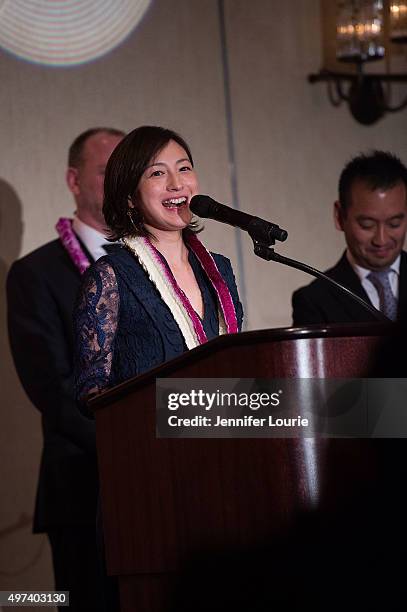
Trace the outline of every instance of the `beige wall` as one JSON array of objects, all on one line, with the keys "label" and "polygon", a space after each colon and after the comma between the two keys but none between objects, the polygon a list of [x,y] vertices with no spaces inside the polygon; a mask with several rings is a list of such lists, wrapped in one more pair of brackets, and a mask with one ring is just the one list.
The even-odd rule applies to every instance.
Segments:
[{"label": "beige wall", "polygon": [[[227,204],[231,202],[217,0],[155,0],[139,28],[118,49],[100,60],[77,68],[57,69],[31,65],[0,52],[0,127],[3,149],[0,171],[0,203],[1,225],[0,266],[2,286],[10,261],[55,237],[54,226],[58,216],[71,214],[73,205],[63,179],[67,148],[73,137],[86,128],[100,124],[116,126],[127,130],[144,123],[160,124],[179,130],[191,144],[201,181],[202,191]],[[279,223],[289,231],[289,239],[278,251],[322,268],[335,262],[344,242],[333,228],[331,213],[339,171],[349,156],[373,147],[393,150],[407,162],[407,112],[390,115],[371,128],[356,124],[344,106],[335,110],[328,101],[324,84],[309,86],[306,76],[321,67],[319,0],[280,2],[276,0],[224,0],[230,69],[237,176],[241,208]],[[50,587],[49,551],[42,536],[31,536],[24,517],[31,516],[40,451],[39,418],[19,387],[9,356],[5,331],[4,297],[1,304],[2,389],[6,388],[1,408],[0,442],[2,447],[0,529],[0,589]],[[290,296],[294,288],[309,281],[303,274],[254,258],[248,236],[241,234],[246,288],[247,329],[282,326],[290,323]],[[210,247],[231,256],[239,279],[235,230],[208,221],[204,239]]]},{"label": "beige wall", "polygon": [[[345,162],[360,151],[372,148],[382,148],[395,151],[407,162],[407,112],[390,115],[373,127],[366,127],[356,123],[345,106],[333,108],[328,101],[324,84],[309,85],[306,78],[309,73],[318,71],[321,65],[318,1],[300,0],[284,3],[255,0],[249,4],[246,0],[227,2],[227,20],[230,42],[232,95],[234,105],[240,199],[243,207],[279,224],[289,230],[289,240],[278,248],[278,252],[324,269],[335,262],[343,244],[342,236],[333,229],[332,204],[336,196],[338,175]],[[244,236],[247,293],[251,328],[283,326],[290,322],[290,297],[294,288],[309,281],[305,275],[281,266],[260,261],[251,254],[250,241]]]}]

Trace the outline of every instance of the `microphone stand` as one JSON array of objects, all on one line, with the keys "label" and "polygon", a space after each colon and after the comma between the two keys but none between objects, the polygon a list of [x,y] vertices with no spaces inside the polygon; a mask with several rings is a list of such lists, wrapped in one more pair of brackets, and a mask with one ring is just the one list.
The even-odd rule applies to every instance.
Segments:
[{"label": "microphone stand", "polygon": [[318,270],[306,264],[286,257],[276,253],[272,247],[275,243],[274,239],[269,245],[257,240],[251,236],[254,244],[254,254],[267,261],[274,261],[302,271],[317,278],[322,279],[338,289],[344,294],[348,296],[372,314],[378,321],[382,322],[391,323],[392,321],[381,312],[369,304],[346,287],[342,285]]}]

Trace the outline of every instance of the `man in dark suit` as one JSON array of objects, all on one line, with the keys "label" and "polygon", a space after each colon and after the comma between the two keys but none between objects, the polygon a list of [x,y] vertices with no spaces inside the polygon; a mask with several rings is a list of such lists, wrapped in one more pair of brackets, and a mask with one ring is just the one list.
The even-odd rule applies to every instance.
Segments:
[{"label": "man in dark suit", "polygon": [[16,369],[25,391],[36,408],[41,412],[44,441],[37,494],[33,529],[35,533],[47,532],[51,546],[56,590],[70,590],[70,610],[103,609],[99,597],[99,564],[96,551],[95,524],[97,492],[98,486],[94,422],[80,415],[75,399],[73,375],[73,334],[72,313],[82,274],[92,261],[105,254],[102,245],[107,243],[105,222],[102,213],[104,169],[113,150],[124,135],[121,131],[109,128],[94,128],[79,135],[70,146],[66,179],[76,204],[75,219],[60,219],[57,225],[59,238],[41,247],[14,263],[10,270],[7,283],[9,339]]},{"label": "man in dark suit", "polygon": [[[407,169],[398,158],[387,152],[375,151],[368,155],[360,155],[349,162],[342,172],[339,183],[339,199],[334,206],[335,227],[344,232],[347,249],[337,264],[325,272],[328,276],[345,286],[393,320],[400,317],[407,307],[407,254],[402,249],[407,231]],[[292,298],[293,312],[293,324],[297,326],[320,323],[375,322],[375,317],[349,297],[320,279],[295,291]]]}]

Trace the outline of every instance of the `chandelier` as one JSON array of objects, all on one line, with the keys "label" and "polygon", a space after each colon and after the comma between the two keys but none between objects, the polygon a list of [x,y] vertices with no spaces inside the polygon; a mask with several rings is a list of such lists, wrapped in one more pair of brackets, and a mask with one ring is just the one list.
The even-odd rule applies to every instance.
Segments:
[{"label": "chandelier", "polygon": [[407,106],[407,97],[397,104],[391,102],[391,83],[407,82],[407,74],[366,72],[365,66],[369,63],[384,59],[388,62],[391,56],[393,44],[407,43],[407,0],[386,2],[382,0],[338,0],[336,4],[336,61],[351,67],[351,71],[335,71],[323,69],[317,74],[311,74],[308,78],[311,83],[325,81],[328,85],[328,96],[333,106],[338,106],[344,101],[348,103],[351,114],[360,123],[367,125],[373,124],[387,113],[401,110]]}]

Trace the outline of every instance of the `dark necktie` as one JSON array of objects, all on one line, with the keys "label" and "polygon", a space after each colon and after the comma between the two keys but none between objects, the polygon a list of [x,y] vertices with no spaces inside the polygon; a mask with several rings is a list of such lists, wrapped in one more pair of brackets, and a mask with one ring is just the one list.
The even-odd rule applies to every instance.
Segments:
[{"label": "dark necktie", "polygon": [[367,277],[372,283],[378,292],[380,304],[380,309],[387,317],[393,321],[395,321],[397,317],[397,300],[394,296],[391,287],[389,278],[390,268],[388,268],[383,270],[370,272]]}]

